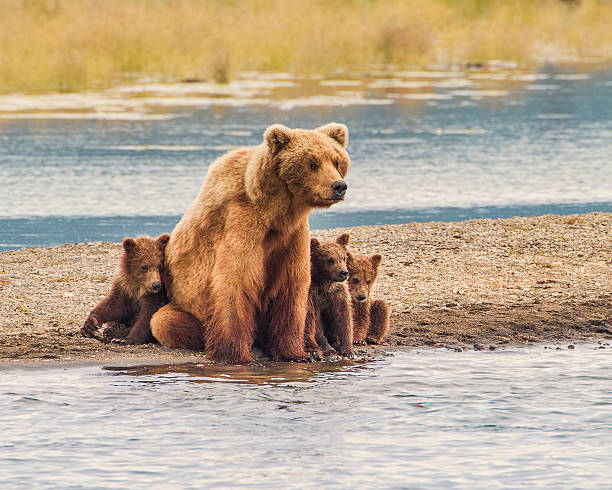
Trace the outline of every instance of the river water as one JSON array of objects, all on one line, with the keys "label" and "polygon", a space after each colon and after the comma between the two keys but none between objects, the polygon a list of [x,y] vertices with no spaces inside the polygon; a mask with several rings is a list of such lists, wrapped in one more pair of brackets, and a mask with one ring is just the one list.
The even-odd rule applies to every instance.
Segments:
[{"label": "river water", "polygon": [[373,362],[297,364],[273,364],[267,367],[227,367],[190,364],[130,367],[105,366],[14,368],[0,369],[0,478],[3,488],[237,488],[611,488],[610,457],[612,453],[612,381],[609,346],[578,344],[574,350],[536,347],[490,352],[460,352],[424,350],[400,352]]},{"label": "river water", "polygon": [[232,148],[258,144],[267,125],[277,122],[293,127],[313,128],[333,120],[349,125],[352,163],[348,176],[349,192],[345,202],[312,216],[311,228],[387,223],[599,211],[612,211],[612,72],[608,69],[545,66],[531,74],[503,64],[489,69],[386,73],[375,76],[334,80],[297,79],[284,75],[245,74],[241,79],[224,86],[205,83],[165,84],[148,83],[96,93],[0,96],[0,250],[98,240],[120,241],[125,236],[146,233],[154,235],[171,230],[198,191],[210,162]]}]

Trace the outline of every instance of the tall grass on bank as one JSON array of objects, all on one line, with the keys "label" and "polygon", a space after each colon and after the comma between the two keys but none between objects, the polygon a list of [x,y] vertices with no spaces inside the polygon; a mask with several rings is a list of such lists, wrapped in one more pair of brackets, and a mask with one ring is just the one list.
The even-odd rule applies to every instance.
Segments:
[{"label": "tall grass on bank", "polygon": [[612,2],[608,0],[561,1],[557,0],[153,0],[0,0],[0,92],[70,91],[113,85],[134,74],[170,80],[185,78],[211,78],[223,83],[242,71],[283,71],[299,74],[332,74],[340,70],[366,70],[378,65],[415,66],[427,64],[449,64],[497,59],[512,60],[529,65],[554,52],[578,58],[593,57],[606,60],[612,59]]}]

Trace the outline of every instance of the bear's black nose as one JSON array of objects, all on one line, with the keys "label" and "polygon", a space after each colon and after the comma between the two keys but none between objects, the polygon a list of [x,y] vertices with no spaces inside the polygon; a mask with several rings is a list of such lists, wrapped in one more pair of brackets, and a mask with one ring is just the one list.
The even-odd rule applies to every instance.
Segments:
[{"label": "bear's black nose", "polygon": [[366,295],[360,294],[362,295],[358,295],[358,297],[357,297],[359,301],[365,301],[366,297]]},{"label": "bear's black nose", "polygon": [[331,183],[331,187],[335,197],[339,199],[343,198],[348,186],[347,185],[345,181],[341,180]]},{"label": "bear's black nose", "polygon": [[346,278],[349,274],[348,270],[345,269],[340,272],[340,275]]},{"label": "bear's black nose", "polygon": [[151,287],[153,292],[155,292],[155,293],[160,291],[162,286],[161,282],[157,281],[153,283]]}]

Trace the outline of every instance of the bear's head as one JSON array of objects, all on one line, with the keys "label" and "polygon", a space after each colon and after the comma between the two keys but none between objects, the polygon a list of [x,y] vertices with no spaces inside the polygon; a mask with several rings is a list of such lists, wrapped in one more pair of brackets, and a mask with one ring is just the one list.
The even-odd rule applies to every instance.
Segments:
[{"label": "bear's head", "polygon": [[349,252],[347,255],[347,265],[349,273],[349,289],[353,300],[359,302],[364,302],[369,298],[371,289],[378,275],[378,270],[383,257],[379,254],[375,254],[371,256],[356,255]]},{"label": "bear's head", "polygon": [[347,185],[344,180],[351,162],[345,148],[348,142],[348,129],[344,124],[331,123],[313,130],[291,129],[279,124],[272,125],[265,132],[264,139],[273,166],[280,181],[286,185],[291,194],[310,207],[328,207],[345,199]]},{"label": "bear's head", "polygon": [[162,277],[166,245],[170,238],[170,234],[162,234],[156,239],[146,236],[140,236],[136,238],[125,238],[122,243],[123,249],[120,267],[120,274],[124,287],[130,291],[133,297],[138,297],[148,294],[159,293],[163,288]]},{"label": "bear's head", "polygon": [[347,267],[347,251],[346,247],[349,240],[349,235],[345,233],[339,236],[335,242],[321,242],[315,238],[311,238],[311,275],[314,281],[319,282],[325,282],[329,281],[338,282],[342,282],[346,280],[349,274]]}]

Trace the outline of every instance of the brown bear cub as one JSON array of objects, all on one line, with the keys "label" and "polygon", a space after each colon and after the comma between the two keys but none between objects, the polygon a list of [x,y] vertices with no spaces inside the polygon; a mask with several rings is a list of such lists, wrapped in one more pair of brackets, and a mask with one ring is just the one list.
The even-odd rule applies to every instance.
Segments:
[{"label": "brown bear cub", "polygon": [[155,239],[145,236],[135,238],[125,238],[122,243],[123,249],[118,273],[112,285],[110,293],[90,312],[80,332],[85,336],[97,338],[97,331],[103,324],[107,324],[100,340],[107,342],[117,339],[128,344],[142,344],[153,341],[150,326],[150,319],[155,312],[168,302],[164,280],[164,251],[170,237],[167,233]]},{"label": "brown bear cub", "polygon": [[368,256],[353,254],[349,252],[347,258],[347,265],[349,273],[348,284],[352,300],[353,323],[354,327],[353,342],[362,345],[366,343],[379,344],[384,338],[388,330],[389,318],[389,309],[387,303],[383,300],[371,300],[370,295],[371,289],[377,278],[378,270],[383,257],[379,254]]},{"label": "brown bear cub", "polygon": [[333,242],[320,242],[315,238],[311,238],[311,282],[308,300],[308,311],[305,330],[305,350],[315,358],[337,352],[344,356],[352,356],[353,328],[349,289],[346,280],[349,275],[347,268],[347,252],[346,248],[349,238],[349,234],[342,234]]}]

